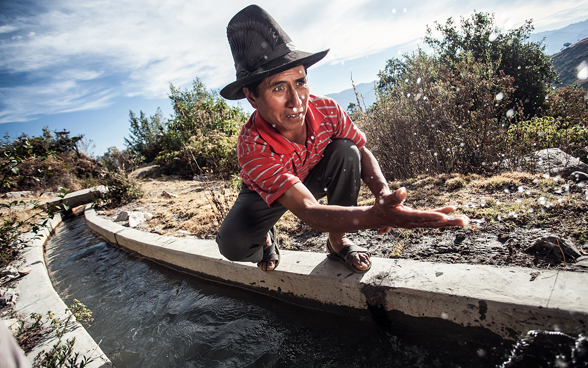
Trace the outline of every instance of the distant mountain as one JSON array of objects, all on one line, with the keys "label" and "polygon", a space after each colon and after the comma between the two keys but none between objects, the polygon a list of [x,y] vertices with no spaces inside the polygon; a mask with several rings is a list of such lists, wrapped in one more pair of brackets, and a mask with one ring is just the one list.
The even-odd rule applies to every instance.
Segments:
[{"label": "distant mountain", "polygon": [[586,38],[552,56],[552,61],[554,66],[557,71],[562,85],[569,85],[573,83],[578,83],[588,90],[588,38]]},{"label": "distant mountain", "polygon": [[572,24],[571,24],[563,28],[556,30],[537,33],[530,36],[530,41],[534,42],[538,42],[543,40],[546,45],[545,54],[552,55],[559,53],[564,48],[564,44],[568,43],[573,44],[578,42],[588,37],[588,20]]},{"label": "distant mountain", "polygon": [[[361,83],[356,85],[356,90],[359,95],[360,100],[362,107],[372,105],[376,101],[376,97],[374,87],[374,82],[370,83]],[[357,100],[355,92],[353,89],[348,89],[338,93],[327,94],[326,96],[331,98],[335,100],[346,112],[348,108],[350,103],[357,105]]]}]

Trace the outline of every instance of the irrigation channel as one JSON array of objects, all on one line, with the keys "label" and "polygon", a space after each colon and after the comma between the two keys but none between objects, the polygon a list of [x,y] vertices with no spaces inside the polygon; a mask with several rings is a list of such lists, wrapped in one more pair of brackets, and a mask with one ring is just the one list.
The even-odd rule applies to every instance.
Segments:
[{"label": "irrigation channel", "polygon": [[86,329],[117,368],[130,367],[440,367],[587,367],[588,343],[585,337],[533,330],[518,342],[493,339],[472,341],[460,335],[446,335],[438,331],[399,334],[379,327],[370,315],[352,317],[301,308],[270,297],[177,272],[136,256],[108,243],[89,229],[83,216],[71,217],[60,226],[46,245],[47,266],[55,289],[68,306],[77,298],[92,311],[95,321]]}]

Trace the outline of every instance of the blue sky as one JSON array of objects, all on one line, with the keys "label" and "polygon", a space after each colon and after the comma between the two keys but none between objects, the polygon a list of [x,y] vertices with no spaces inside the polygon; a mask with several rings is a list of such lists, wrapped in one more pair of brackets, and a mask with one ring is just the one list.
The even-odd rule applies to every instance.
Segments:
[{"label": "blue sky", "polygon": [[[210,89],[218,90],[234,80],[235,73],[225,31],[228,22],[234,14],[251,3],[237,0],[148,0],[144,1],[106,0],[97,1],[77,0],[0,0],[0,134],[8,132],[13,139],[22,132],[40,136],[42,127],[47,126],[53,131],[67,129],[74,135],[83,134],[95,144],[94,154],[100,155],[110,146],[124,147],[123,138],[129,134],[128,111],[153,115],[160,106],[166,116],[173,112],[167,96],[170,82],[176,86],[189,87],[196,76]],[[386,60],[414,50],[421,41],[427,27],[436,21],[443,23],[450,17],[470,16],[474,10],[495,13],[496,24],[505,29],[519,26],[527,19],[533,19],[536,32],[558,29],[570,24],[588,19],[588,6],[585,0],[470,1],[460,0],[447,1],[331,0],[299,0],[295,2],[261,0],[256,3],[266,9],[282,26],[301,50],[313,52],[330,48],[328,56],[309,71],[311,91],[318,94],[336,93],[351,87],[351,74],[356,83],[375,81],[377,72],[385,67]]]}]

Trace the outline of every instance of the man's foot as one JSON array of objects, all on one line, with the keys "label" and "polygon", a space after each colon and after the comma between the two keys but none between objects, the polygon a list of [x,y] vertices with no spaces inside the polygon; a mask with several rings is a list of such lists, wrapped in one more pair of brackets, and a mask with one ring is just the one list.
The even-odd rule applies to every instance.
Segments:
[{"label": "man's foot", "polygon": [[256,264],[263,271],[272,271],[276,268],[279,261],[279,251],[276,246],[274,251],[272,253],[268,253],[268,249],[272,248],[272,243],[271,238],[268,232],[266,240],[263,247],[264,251],[264,259]]},{"label": "man's foot", "polygon": [[[340,260],[348,265],[352,265],[353,268],[355,268],[356,272],[365,272],[371,268],[371,264],[370,253],[364,249],[356,246],[348,239],[344,237],[337,242],[332,241],[329,236],[329,240],[327,244],[327,251],[332,254],[335,253],[335,256],[340,258]],[[364,251],[356,251],[352,249],[349,253],[341,254],[341,251],[346,247],[356,247]],[[348,260],[347,257],[352,257],[352,260]],[[328,248],[330,244],[331,249]]]}]

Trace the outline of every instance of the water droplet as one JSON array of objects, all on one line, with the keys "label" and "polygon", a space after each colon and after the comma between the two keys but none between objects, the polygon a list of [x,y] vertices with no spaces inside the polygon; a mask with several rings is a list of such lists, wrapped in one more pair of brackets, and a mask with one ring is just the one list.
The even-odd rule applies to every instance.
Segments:
[{"label": "water droplet", "polygon": [[407,97],[410,97],[411,95],[411,93],[407,93]]},{"label": "water droplet", "polygon": [[494,32],[492,32],[489,36],[489,41],[492,42],[496,40],[498,36],[498,34]]},{"label": "water droplet", "polygon": [[378,203],[381,205],[385,204],[384,203],[384,199],[379,199]]},{"label": "water droplet", "polygon": [[437,155],[436,151],[433,155],[436,157]]},{"label": "water droplet", "polygon": [[529,190],[528,190],[524,193],[528,196],[531,195],[531,191]]},{"label": "water droplet", "polygon": [[577,68],[578,71],[577,78],[581,80],[583,79],[587,79],[588,77],[588,66],[586,62],[587,61],[583,61]]},{"label": "water droplet", "polygon": [[511,191],[507,188],[508,189],[504,189],[504,193],[509,194],[510,192]]},{"label": "water droplet", "polygon": [[417,84],[420,84],[421,83],[421,79],[420,76],[417,80]]},{"label": "water droplet", "polygon": [[528,212],[531,213],[533,213],[534,212],[533,208],[529,208]]},{"label": "water droplet", "polygon": [[447,313],[443,312],[441,315],[441,318],[444,319],[448,319],[449,317]]},{"label": "water droplet", "polygon": [[506,116],[510,118],[511,117],[513,117],[515,113],[514,109],[509,109],[506,114]]},{"label": "water droplet", "polygon": [[459,144],[461,145],[459,146],[464,147],[465,145],[465,143],[463,142]]},{"label": "water droplet", "polygon": [[480,348],[477,351],[477,355],[481,358],[482,358],[486,355],[486,351],[484,349]]},{"label": "water droplet", "polygon": [[326,187],[323,189],[326,193],[328,189]]},{"label": "water droplet", "polygon": [[541,197],[536,201],[540,204],[543,205],[547,202],[546,201],[545,197]]},{"label": "water droplet", "polygon": [[499,92],[495,97],[496,100],[499,101],[503,100],[504,98],[504,94],[503,92]]},{"label": "water droplet", "polygon": [[524,191],[524,187],[522,186],[520,186],[517,188],[518,192],[522,193]]}]

